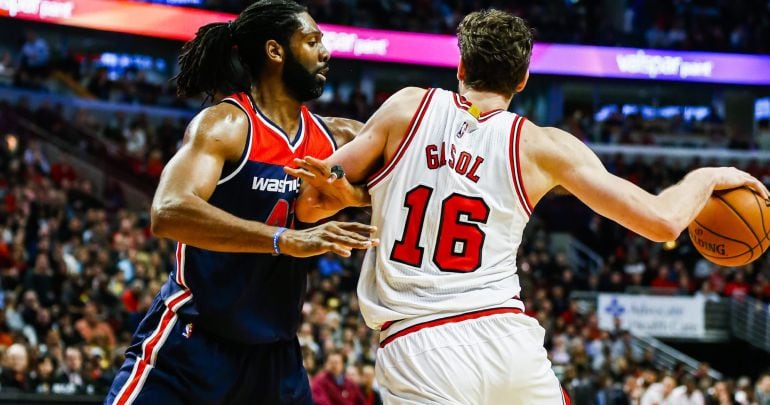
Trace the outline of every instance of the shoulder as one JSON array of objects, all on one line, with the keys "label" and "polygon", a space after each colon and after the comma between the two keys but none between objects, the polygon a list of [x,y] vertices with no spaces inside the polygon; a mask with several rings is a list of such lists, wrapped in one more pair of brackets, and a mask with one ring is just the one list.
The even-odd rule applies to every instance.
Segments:
[{"label": "shoulder", "polygon": [[428,94],[429,89],[414,87],[406,87],[390,96],[375,114],[381,121],[390,123],[409,122],[422,102]]},{"label": "shoulder", "polygon": [[338,117],[322,117],[318,117],[331,133],[338,147],[340,147],[349,142],[360,132],[364,125],[362,122],[353,119]]},{"label": "shoulder", "polygon": [[235,105],[228,103],[220,103],[203,110],[194,117],[188,126],[185,133],[185,144],[219,153],[228,158],[232,156],[239,157],[245,144],[249,129],[249,120],[245,112]]},{"label": "shoulder", "polygon": [[566,131],[553,127],[541,127],[528,120],[523,125],[520,136],[522,145],[521,150],[527,157],[540,163],[553,164],[557,164],[573,155],[577,154],[586,147],[581,141]]}]

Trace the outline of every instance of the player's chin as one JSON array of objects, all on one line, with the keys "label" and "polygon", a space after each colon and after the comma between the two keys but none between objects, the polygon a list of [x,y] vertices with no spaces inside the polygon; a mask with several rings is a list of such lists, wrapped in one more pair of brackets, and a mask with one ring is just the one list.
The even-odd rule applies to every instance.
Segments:
[{"label": "player's chin", "polygon": [[313,99],[320,97],[323,93],[325,80],[321,82],[317,81],[316,85],[310,92]]}]

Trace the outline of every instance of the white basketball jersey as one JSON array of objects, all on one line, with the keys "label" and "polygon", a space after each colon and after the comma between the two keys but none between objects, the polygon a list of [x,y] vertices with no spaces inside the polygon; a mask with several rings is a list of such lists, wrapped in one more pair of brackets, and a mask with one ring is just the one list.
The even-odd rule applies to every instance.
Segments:
[{"label": "white basketball jersey", "polygon": [[377,226],[380,245],[367,251],[358,287],[358,295],[362,312],[369,327],[380,329],[385,323],[427,316],[471,312],[504,304],[524,309],[519,299],[520,287],[516,270],[516,253],[531,212],[522,184],[518,159],[519,137],[525,118],[502,110],[478,114],[477,108],[456,93],[439,89],[429,89],[414,116],[407,132],[390,161],[371,177],[368,184],[372,202],[372,225]]}]

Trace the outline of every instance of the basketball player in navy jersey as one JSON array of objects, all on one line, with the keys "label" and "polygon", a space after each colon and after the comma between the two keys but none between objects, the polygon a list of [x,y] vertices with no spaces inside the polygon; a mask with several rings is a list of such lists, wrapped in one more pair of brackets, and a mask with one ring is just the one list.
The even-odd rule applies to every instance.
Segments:
[{"label": "basketball player in navy jersey", "polygon": [[307,155],[325,158],[354,135],[361,124],[352,120],[320,118],[309,112],[302,103],[320,96],[328,69],[329,54],[321,42],[321,32],[304,8],[289,0],[262,0],[250,5],[232,22],[205,25],[182,49],[177,80],[180,97],[205,92],[219,102],[197,115],[187,128],[183,145],[165,168],[152,205],[152,231],[156,236],[177,240],[176,267],[137,330],[105,402],[155,404],[226,403],[241,404],[312,404],[312,398],[296,335],[306,288],[307,260],[296,259],[331,252],[347,257],[352,249],[365,249],[377,243],[369,238],[373,228],[364,224],[331,222],[311,229],[294,229],[294,206],[299,187],[297,179],[282,172],[283,165],[290,165],[294,158]]},{"label": "basketball player in navy jersey", "polygon": [[692,171],[681,181],[655,196],[608,172],[593,152],[575,137],[559,129],[539,127],[523,117],[506,111],[514,95],[525,88],[532,45],[531,31],[523,20],[503,11],[490,10],[468,14],[457,29],[461,58],[457,73],[459,93],[437,89],[405,88],[394,95],[376,112],[356,138],[325,161],[309,158],[296,162],[300,168],[286,167],[286,171],[307,181],[298,201],[297,215],[308,222],[326,210],[327,215],[345,205],[360,205],[363,201],[349,185],[367,181],[372,204],[372,224],[376,226],[381,246],[367,250],[357,291],[362,314],[369,326],[380,331],[376,373],[385,404],[492,404],[537,405],[570,404],[554,374],[543,345],[545,333],[535,319],[525,315],[516,268],[516,252],[535,204],[552,188],[562,186],[600,214],[654,241],[675,240],[705,205],[713,191],[747,186],[767,200],[769,190],[753,176],[734,168],[703,168]]}]

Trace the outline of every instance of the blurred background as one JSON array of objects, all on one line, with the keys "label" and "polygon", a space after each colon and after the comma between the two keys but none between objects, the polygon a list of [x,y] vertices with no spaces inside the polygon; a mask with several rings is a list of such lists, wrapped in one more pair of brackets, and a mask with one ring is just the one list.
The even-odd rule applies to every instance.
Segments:
[{"label": "blurred background", "polygon": [[[23,403],[99,403],[109,387],[132,334],[174,264],[174,243],[151,236],[148,206],[164,163],[176,152],[188,120],[206,105],[202,99],[179,100],[172,80],[179,48],[204,23],[229,20],[251,2],[235,0],[4,0],[0,6],[0,401]],[[510,108],[539,124],[562,127],[595,149],[609,170],[654,193],[678,181],[688,170],[705,165],[733,165],[770,183],[770,2],[766,0],[514,0],[309,0],[303,2],[326,33],[325,43],[332,52],[331,72],[323,96],[309,106],[318,114],[365,120],[390,95],[404,86],[456,88],[457,41],[451,35],[466,13],[486,7],[505,8],[526,19],[536,32],[530,82]],[[517,257],[526,308],[547,330],[546,345],[555,371],[576,404],[770,404],[770,254],[740,268],[719,268],[697,254],[686,233],[668,244],[652,243],[594,214],[573,197],[556,191],[537,206]],[[372,367],[378,338],[362,321],[355,292],[362,254],[348,258],[326,255],[315,260],[299,336],[310,378],[324,371],[342,374],[359,388],[366,404],[379,403]],[[369,222],[366,211],[349,210],[339,218]]]}]

